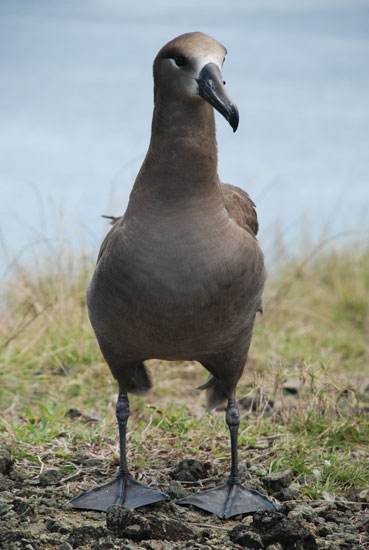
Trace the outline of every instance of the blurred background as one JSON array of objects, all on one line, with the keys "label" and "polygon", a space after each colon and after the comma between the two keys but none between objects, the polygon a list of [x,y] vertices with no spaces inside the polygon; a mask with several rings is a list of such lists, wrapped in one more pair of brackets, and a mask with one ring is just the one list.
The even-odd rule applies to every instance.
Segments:
[{"label": "blurred background", "polygon": [[273,265],[276,237],[283,241],[286,250],[296,251],[307,238],[311,245],[327,241],[368,240],[369,174],[369,5],[367,0],[202,0],[183,3],[160,0],[154,2],[110,0],[0,0],[0,175],[1,273],[6,274],[14,262],[26,262],[28,257],[46,247],[48,251],[86,246],[96,252],[108,225],[100,214],[120,215],[125,209],[132,185],[148,147],[153,103],[152,60],[162,45],[179,34],[200,29],[220,41],[229,49],[224,71],[227,88],[240,110],[240,125],[236,135],[216,112],[219,149],[219,173],[222,180],[245,188],[257,204],[261,228],[260,235],[269,263]]}]

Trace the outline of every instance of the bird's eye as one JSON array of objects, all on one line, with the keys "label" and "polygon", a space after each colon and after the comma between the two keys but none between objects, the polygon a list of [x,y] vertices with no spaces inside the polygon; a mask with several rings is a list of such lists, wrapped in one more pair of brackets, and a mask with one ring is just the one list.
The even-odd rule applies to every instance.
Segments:
[{"label": "bird's eye", "polygon": [[176,65],[180,67],[185,65],[187,62],[186,58],[183,56],[176,56],[175,55],[174,60],[176,64]]}]

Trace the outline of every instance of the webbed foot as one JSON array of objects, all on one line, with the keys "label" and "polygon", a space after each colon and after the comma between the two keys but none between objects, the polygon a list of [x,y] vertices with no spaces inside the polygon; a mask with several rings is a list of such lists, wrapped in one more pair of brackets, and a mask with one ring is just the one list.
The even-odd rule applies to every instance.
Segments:
[{"label": "webbed foot", "polygon": [[103,485],[92,489],[72,499],[70,502],[74,508],[90,510],[105,511],[113,504],[120,504],[127,508],[136,508],[164,500],[169,500],[169,496],[156,489],[148,487],[136,481],[129,475],[125,476],[118,476],[113,480]]},{"label": "webbed foot", "polygon": [[254,512],[260,510],[278,510],[277,505],[257,491],[246,488],[239,483],[231,483],[227,482],[222,486],[198,492],[181,499],[176,502],[181,505],[192,505],[215,514],[222,519],[226,519],[239,514]]}]

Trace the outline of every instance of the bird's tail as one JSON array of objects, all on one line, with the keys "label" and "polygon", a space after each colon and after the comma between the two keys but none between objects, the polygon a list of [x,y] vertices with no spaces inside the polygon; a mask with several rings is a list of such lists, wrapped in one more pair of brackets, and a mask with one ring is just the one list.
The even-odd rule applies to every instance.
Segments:
[{"label": "bird's tail", "polygon": [[212,375],[210,375],[207,381],[196,389],[202,390],[206,390],[206,407],[208,411],[212,410],[223,403],[227,398],[226,393],[225,395],[223,384],[221,380]]},{"label": "bird's tail", "polygon": [[126,381],[126,389],[124,390],[136,395],[144,395],[148,393],[152,386],[152,382],[151,377],[147,369],[143,363],[141,363],[137,366],[134,369],[130,376]]}]

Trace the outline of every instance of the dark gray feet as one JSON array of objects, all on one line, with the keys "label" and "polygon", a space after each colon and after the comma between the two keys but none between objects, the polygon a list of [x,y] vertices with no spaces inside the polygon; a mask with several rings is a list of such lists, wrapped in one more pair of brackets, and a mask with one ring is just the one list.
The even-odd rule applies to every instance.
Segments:
[{"label": "dark gray feet", "polygon": [[127,467],[126,456],[126,433],[127,423],[130,411],[127,394],[120,392],[117,399],[116,414],[119,428],[120,444],[120,465],[117,477],[107,484],[94,488],[71,500],[71,503],[74,508],[95,510],[100,511],[106,511],[112,504],[119,504],[127,508],[136,508],[169,499],[168,495],[165,494],[156,489],[145,486],[134,480]]},{"label": "dark gray feet", "polygon": [[168,495],[165,494],[156,489],[145,486],[136,481],[130,476],[118,477],[104,485],[92,489],[75,498],[70,501],[74,508],[90,510],[105,511],[113,504],[119,504],[127,508],[137,508],[142,506],[169,499]]},{"label": "dark gray feet", "polygon": [[222,519],[226,519],[236,515],[254,512],[260,510],[277,510],[278,508],[274,503],[265,496],[255,490],[247,489],[239,483],[233,484],[228,482],[219,487],[198,492],[177,501],[178,504],[185,505],[192,505],[215,514]]},{"label": "dark gray feet", "polygon": [[241,485],[238,473],[238,453],[237,446],[239,422],[240,422],[237,402],[234,395],[228,401],[226,413],[226,421],[230,431],[231,445],[231,472],[226,484],[212,489],[204,490],[179,500],[178,504],[188,505],[190,504],[215,514],[222,519],[226,519],[235,515],[249,513],[261,510],[278,510],[277,506],[265,496],[254,490],[248,489]]}]

